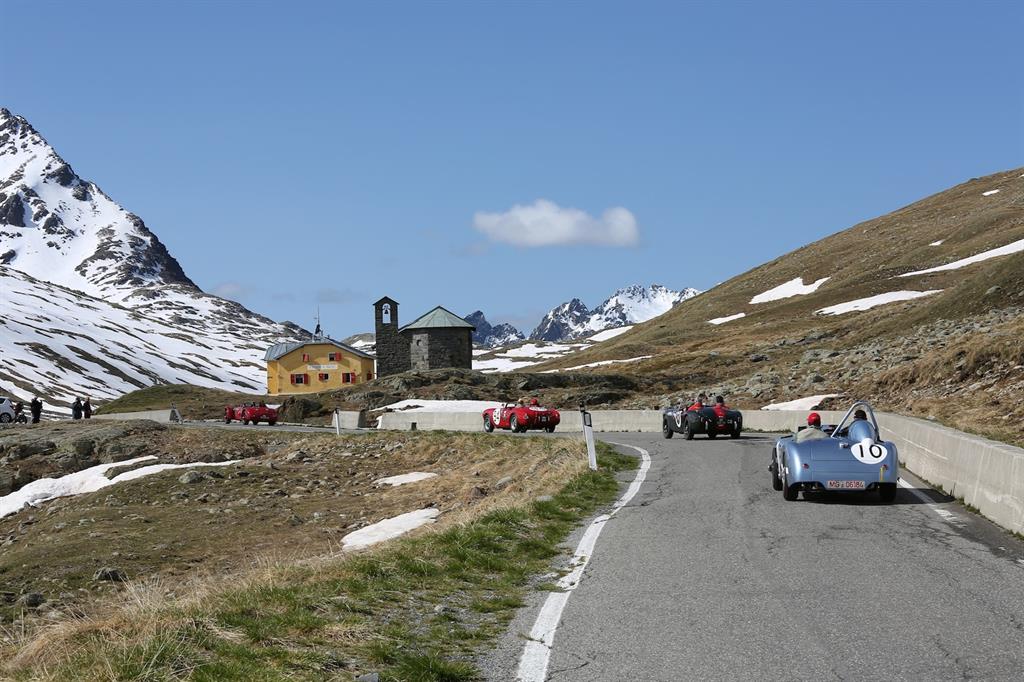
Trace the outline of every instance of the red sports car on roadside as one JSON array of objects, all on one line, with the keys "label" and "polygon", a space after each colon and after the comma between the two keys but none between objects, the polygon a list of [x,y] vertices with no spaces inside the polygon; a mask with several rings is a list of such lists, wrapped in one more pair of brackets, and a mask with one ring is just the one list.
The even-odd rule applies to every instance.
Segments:
[{"label": "red sports car on roadside", "polygon": [[557,409],[542,407],[535,398],[527,405],[505,404],[499,407],[489,408],[483,412],[484,431],[491,432],[497,429],[510,430],[514,432],[525,432],[529,430],[544,430],[550,433],[555,431],[556,426],[560,423],[560,415]]},{"label": "red sports car on roadside", "polygon": [[266,405],[247,404],[238,406],[226,406],[224,420],[227,425],[235,420],[247,425],[251,423],[255,425],[263,421],[267,423],[271,426],[275,425],[278,417],[277,410]]}]

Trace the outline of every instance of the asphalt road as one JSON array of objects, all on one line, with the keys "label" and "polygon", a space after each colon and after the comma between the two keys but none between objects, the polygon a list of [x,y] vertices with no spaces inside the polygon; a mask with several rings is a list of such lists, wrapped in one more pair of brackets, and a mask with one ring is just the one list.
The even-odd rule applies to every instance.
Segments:
[{"label": "asphalt road", "polygon": [[[664,440],[657,434],[601,434],[604,440],[636,445],[649,451],[653,460],[647,479],[634,499],[605,525],[580,584],[570,596],[554,639],[547,679],[560,682],[610,680],[1020,680],[1024,679],[1024,542],[905,476],[915,491],[901,488],[894,505],[882,505],[866,494],[827,496],[787,503],[771,486],[768,467],[772,438],[754,435],[738,440]],[[546,593],[537,592],[493,652],[481,662],[489,680],[514,680],[523,645]]]}]

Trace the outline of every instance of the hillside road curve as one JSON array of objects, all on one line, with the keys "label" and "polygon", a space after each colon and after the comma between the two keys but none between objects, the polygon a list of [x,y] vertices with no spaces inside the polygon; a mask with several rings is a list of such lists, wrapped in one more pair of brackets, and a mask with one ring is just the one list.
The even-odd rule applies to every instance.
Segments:
[{"label": "hillside road curve", "polygon": [[[651,454],[651,466],[639,493],[605,524],[579,586],[571,592],[553,641],[545,679],[560,682],[590,682],[600,680],[1019,680],[1024,679],[1024,543],[907,475],[894,504],[884,505],[868,494],[819,496],[787,503],[772,487],[767,469],[774,437],[754,434],[738,439],[663,440],[658,434],[600,434],[604,440],[642,447]],[[514,680],[525,641],[546,593],[538,592],[512,623],[505,637],[481,663],[488,680]]]}]

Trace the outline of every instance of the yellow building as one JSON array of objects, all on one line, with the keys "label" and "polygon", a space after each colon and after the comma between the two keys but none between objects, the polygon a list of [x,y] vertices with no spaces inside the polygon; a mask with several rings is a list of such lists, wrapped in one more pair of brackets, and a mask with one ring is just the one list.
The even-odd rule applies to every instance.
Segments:
[{"label": "yellow building", "polygon": [[373,356],[341,343],[325,337],[320,337],[308,342],[291,342],[274,345],[266,351],[265,358],[267,365],[267,391],[269,395],[279,395],[312,393],[335,389],[373,379],[375,370],[375,360]]}]

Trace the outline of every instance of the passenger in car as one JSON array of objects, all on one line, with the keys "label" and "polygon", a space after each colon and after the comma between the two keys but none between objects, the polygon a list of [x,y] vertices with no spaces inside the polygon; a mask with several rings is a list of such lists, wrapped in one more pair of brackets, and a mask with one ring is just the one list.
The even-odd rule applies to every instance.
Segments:
[{"label": "passenger in car", "polygon": [[813,412],[807,416],[807,427],[798,431],[795,437],[795,442],[800,443],[811,440],[826,438],[829,436],[821,428],[821,423],[820,414]]}]

